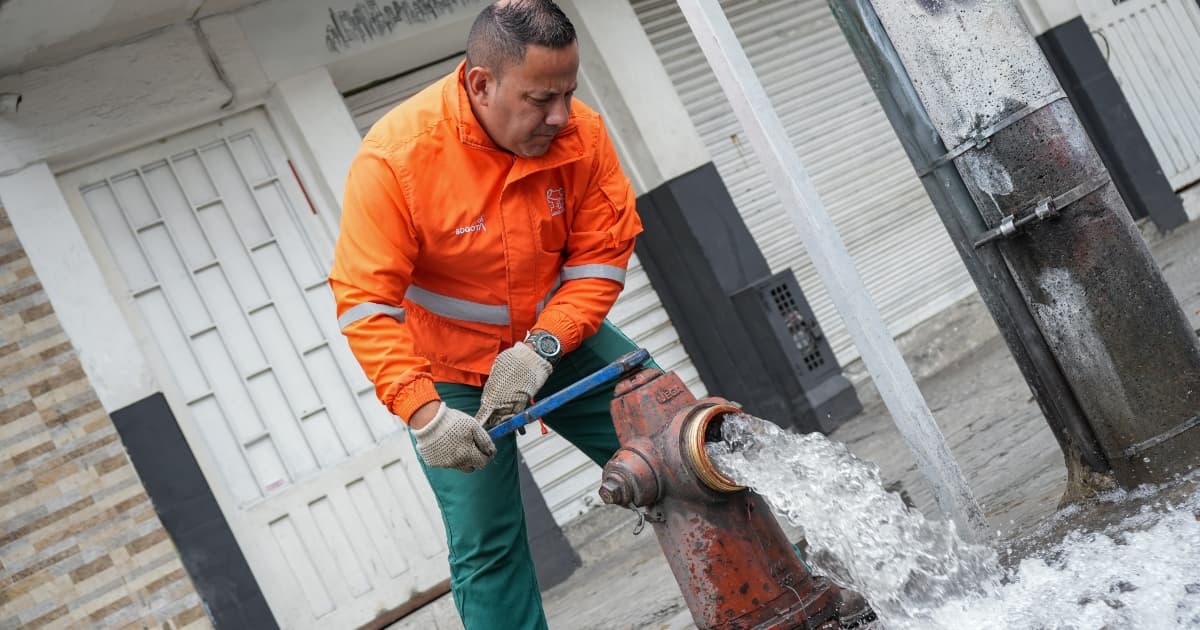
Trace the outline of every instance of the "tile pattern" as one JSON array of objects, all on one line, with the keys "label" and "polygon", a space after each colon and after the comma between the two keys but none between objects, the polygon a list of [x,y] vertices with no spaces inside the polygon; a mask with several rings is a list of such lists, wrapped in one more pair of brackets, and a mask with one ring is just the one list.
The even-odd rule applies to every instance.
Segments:
[{"label": "tile pattern", "polygon": [[0,208],[0,630],[79,627],[193,629],[212,627],[179,557],[128,458],[112,422],[100,404],[7,217]]}]

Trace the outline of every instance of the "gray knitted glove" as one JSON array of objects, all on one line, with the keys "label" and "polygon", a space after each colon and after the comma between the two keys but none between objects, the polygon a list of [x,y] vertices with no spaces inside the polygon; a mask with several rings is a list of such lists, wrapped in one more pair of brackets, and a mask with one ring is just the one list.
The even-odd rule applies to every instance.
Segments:
[{"label": "gray knitted glove", "polygon": [[418,451],[428,466],[442,468],[451,468],[470,473],[487,465],[496,451],[495,446],[490,437],[477,420],[468,414],[448,407],[445,403],[441,403],[436,416],[424,427],[413,431]]},{"label": "gray knitted glove", "polygon": [[482,392],[480,409],[475,416],[486,428],[490,428],[510,418],[524,410],[532,396],[541,388],[552,372],[552,365],[524,343],[517,343],[513,347],[498,354],[493,364],[491,372]]}]

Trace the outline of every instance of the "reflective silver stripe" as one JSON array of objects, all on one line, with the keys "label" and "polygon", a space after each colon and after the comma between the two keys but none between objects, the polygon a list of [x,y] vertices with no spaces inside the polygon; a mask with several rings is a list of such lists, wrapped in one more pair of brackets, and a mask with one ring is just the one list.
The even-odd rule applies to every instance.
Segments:
[{"label": "reflective silver stripe", "polygon": [[[438,315],[449,318],[480,323],[498,325],[507,325],[511,322],[508,306],[482,304],[432,292],[411,284],[404,297]],[[624,286],[626,271],[619,267],[600,264],[590,264],[563,268],[558,279],[548,293],[536,306],[536,313],[539,315],[565,281],[587,278],[598,278],[612,280]]]},{"label": "reflective silver stripe", "polygon": [[473,302],[439,294],[423,289],[411,284],[406,293],[405,298],[423,307],[433,313],[448,318],[479,323],[498,325],[508,325],[510,321],[509,308],[504,305],[490,305]]},{"label": "reflective silver stripe", "polygon": [[392,317],[402,324],[405,320],[405,312],[403,308],[379,303],[361,303],[344,312],[338,319],[338,322],[341,330],[358,321],[367,318],[376,314],[383,314]]},{"label": "reflective silver stripe", "polygon": [[588,264],[584,265],[563,267],[561,274],[562,281],[566,281],[585,278],[598,278],[612,280],[624,286],[626,275],[626,270],[615,266],[600,264]]}]

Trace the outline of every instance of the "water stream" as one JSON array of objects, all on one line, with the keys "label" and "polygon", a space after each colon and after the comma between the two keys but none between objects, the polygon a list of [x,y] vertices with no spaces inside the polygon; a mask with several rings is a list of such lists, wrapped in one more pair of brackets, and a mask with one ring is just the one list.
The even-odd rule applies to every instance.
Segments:
[{"label": "water stream", "polygon": [[1200,628],[1200,493],[1194,493],[1166,509],[1145,509],[1097,533],[1073,533],[1060,543],[1002,569],[995,551],[988,546],[963,542],[951,522],[927,520],[918,510],[908,509],[897,494],[885,491],[877,467],[850,454],[846,447],[819,434],[795,435],[751,415],[728,416],[721,426],[723,440],[708,444],[709,457],[724,474],[761,494],[775,511],[804,532],[813,569],[865,595],[880,616],[880,626],[893,630],[984,629],[1041,629]]}]

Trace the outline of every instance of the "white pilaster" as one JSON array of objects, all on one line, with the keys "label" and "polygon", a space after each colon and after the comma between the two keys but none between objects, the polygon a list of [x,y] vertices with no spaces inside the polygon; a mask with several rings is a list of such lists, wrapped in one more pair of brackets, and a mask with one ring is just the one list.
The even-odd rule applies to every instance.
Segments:
[{"label": "white pilaster", "polygon": [[322,67],[279,82],[272,89],[268,102],[268,109],[279,124],[286,128],[282,130],[290,152],[299,151],[306,162],[315,168],[317,176],[310,186],[310,193],[315,193],[314,188],[319,188],[321,200],[313,199],[317,203],[323,202],[329,215],[339,217],[345,180],[351,163],[362,140],[351,116],[328,71]]},{"label": "white pilaster", "polygon": [[1034,36],[1038,36],[1081,15],[1081,11],[1074,0],[1017,0],[1018,6],[1026,22]]},{"label": "white pilaster", "polygon": [[109,411],[120,409],[155,392],[158,388],[129,326],[118,305],[108,290],[98,264],[81,233],[55,178],[46,164],[41,162],[0,178],[0,199],[38,278],[49,298],[57,317],[78,354],[82,366],[105,409]]}]

